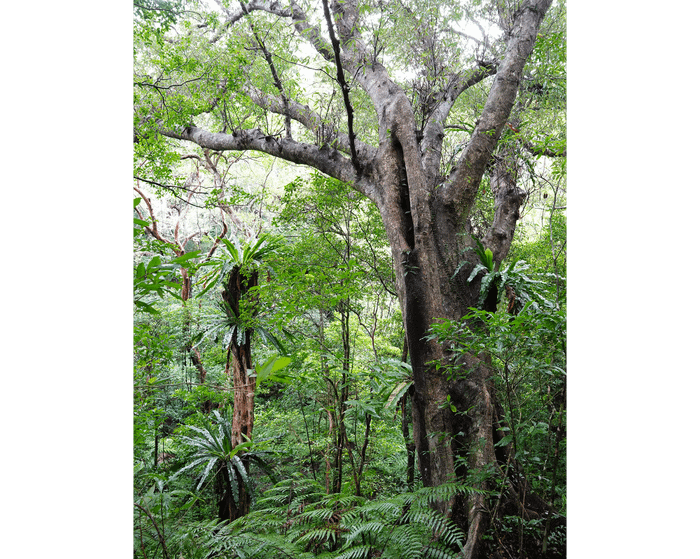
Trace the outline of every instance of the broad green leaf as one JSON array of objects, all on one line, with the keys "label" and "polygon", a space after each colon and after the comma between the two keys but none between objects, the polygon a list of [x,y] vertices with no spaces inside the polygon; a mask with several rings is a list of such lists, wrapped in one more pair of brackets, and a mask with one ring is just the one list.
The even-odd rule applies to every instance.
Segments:
[{"label": "broad green leaf", "polygon": [[410,387],[412,385],[412,381],[404,381],[397,385],[389,396],[386,402],[385,407],[387,409],[395,407],[401,398]]},{"label": "broad green leaf", "polygon": [[487,269],[484,266],[480,264],[476,264],[472,272],[467,280],[468,283],[471,283],[480,271],[485,270]]},{"label": "broad green leaf", "polygon": [[197,250],[186,253],[171,260],[171,263],[179,264],[180,263],[185,262],[194,258],[196,258],[200,255],[201,251]]},{"label": "broad green leaf", "polygon": [[228,250],[231,256],[234,263],[239,264],[241,260],[239,256],[239,251],[237,247],[233,243],[227,239],[223,238],[222,241]]},{"label": "broad green leaf", "polygon": [[487,248],[484,252],[485,256],[485,260],[484,264],[489,271],[493,271],[493,254],[491,250]]},{"label": "broad green leaf", "polygon": [[291,358],[286,356],[272,355],[261,365],[256,365],[255,369],[256,375],[256,388],[263,382],[267,381],[286,382],[287,380],[287,375],[276,375],[275,373],[288,366],[291,362]]}]

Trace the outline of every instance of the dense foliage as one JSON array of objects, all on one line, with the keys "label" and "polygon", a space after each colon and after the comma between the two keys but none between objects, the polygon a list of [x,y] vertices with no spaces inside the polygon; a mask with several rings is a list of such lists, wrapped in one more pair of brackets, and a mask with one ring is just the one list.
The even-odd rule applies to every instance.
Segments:
[{"label": "dense foliage", "polygon": [[[148,306],[135,306],[135,549],[138,557],[160,556],[165,548],[171,556],[204,557],[211,553],[238,553],[242,557],[290,556],[367,557],[378,551],[385,557],[454,557],[465,535],[429,507],[429,493],[414,493],[407,479],[421,480],[419,472],[408,475],[407,445],[402,432],[402,419],[410,424],[406,399],[410,386],[410,366],[402,360],[403,334],[391,283],[386,247],[373,224],[372,207],[363,207],[338,183],[329,197],[318,176],[297,180],[286,186],[276,224],[286,240],[266,255],[269,272],[256,297],[262,308],[254,320],[259,332],[276,332],[279,340],[259,335],[253,339],[257,375],[283,348],[289,356],[289,366],[265,375],[256,395],[254,436],[250,443],[231,448],[230,423],[231,388],[225,374],[227,331],[216,326],[226,322],[216,287],[185,302],[166,291],[149,293]],[[462,350],[489,354],[505,408],[500,445],[513,445],[518,463],[509,464],[558,509],[560,517],[527,520],[514,513],[494,522],[489,539],[495,543],[526,531],[553,553],[564,550],[562,515],[565,510],[566,342],[564,277],[552,272],[550,233],[548,226],[536,238],[514,245],[514,256],[528,256],[532,266],[522,261],[507,263],[492,281],[501,287],[499,312],[475,311],[461,322],[436,324],[433,335],[453,345],[456,360]],[[251,514],[230,524],[217,521],[217,468],[229,469],[228,480],[236,480],[233,468],[239,468],[254,500]],[[509,301],[504,285],[517,290],[520,308],[517,316],[507,312]],[[469,491],[472,472],[441,492]],[[203,382],[193,361],[191,347],[197,347],[206,376]],[[152,262],[155,257],[139,256],[135,274],[147,281],[141,261]],[[565,244],[565,223],[560,221],[552,239]],[[241,455],[251,457],[249,474],[242,468]],[[338,424],[345,425],[340,441]],[[488,496],[495,504],[499,494]]]},{"label": "dense foliage", "polygon": [[[461,263],[469,268],[468,282],[480,282],[479,305],[459,320],[437,320],[427,336],[448,348],[453,360],[436,364],[446,377],[469,378],[461,360],[465,354],[478,355],[491,369],[502,420],[495,430],[496,462],[485,471],[458,460],[449,483],[423,488],[412,432],[412,375],[390,247],[378,208],[344,181],[247,152],[226,152],[187,146],[147,128],[189,126],[188,115],[203,114],[227,132],[249,119],[271,136],[280,136],[290,122],[270,119],[249,97],[281,91],[278,75],[286,74],[284,87],[290,96],[304,88],[302,62],[250,54],[277,47],[299,56],[293,31],[262,14],[250,20],[255,45],[238,32],[208,43],[191,30],[218,24],[201,5],[188,16],[188,2],[135,2],[135,78],[138,101],[135,114],[134,285],[134,557],[295,557],[363,558],[374,557],[459,557],[468,535],[436,503],[456,504],[469,495],[484,494],[491,522],[484,538],[484,552],[514,557],[564,557],[566,537],[566,188],[564,102],[565,35],[558,22],[538,39],[528,75],[542,90],[523,89],[511,131],[500,138],[493,165],[512,156],[514,146],[523,146],[521,182],[527,193],[508,258],[500,261],[474,236],[478,264]],[[402,49],[401,37],[411,32],[407,22],[386,6],[377,15],[374,32],[387,44],[387,53],[421,77],[412,85],[415,103],[428,103],[433,82],[449,79]],[[461,100],[447,142],[448,160],[458,158],[465,135],[476,127],[467,101]],[[514,487],[532,489],[548,514],[532,517],[521,493],[522,507],[500,508],[505,494]],[[493,219],[492,177],[484,176],[476,204],[481,217],[472,223],[475,235]],[[362,126],[372,107],[354,90],[355,124],[371,142],[372,131]],[[236,101],[215,115],[210,100],[223,86]],[[431,1],[425,15],[458,23],[463,16],[440,8]],[[317,107],[327,101],[326,114],[342,113],[340,101],[318,93]],[[475,87],[468,102],[483,106],[488,89]],[[472,8],[486,18],[499,10],[477,1]],[[439,408],[463,414],[447,396]],[[257,80],[270,71],[275,79]]]}]

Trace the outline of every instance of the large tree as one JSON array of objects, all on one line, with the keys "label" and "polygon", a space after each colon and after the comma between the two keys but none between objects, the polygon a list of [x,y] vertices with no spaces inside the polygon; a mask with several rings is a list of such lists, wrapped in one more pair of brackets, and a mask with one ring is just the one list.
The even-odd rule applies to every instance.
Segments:
[{"label": "large tree", "polygon": [[[542,91],[543,84],[522,77],[552,0],[496,0],[481,2],[422,0],[279,0],[217,1],[219,13],[212,13],[196,3],[150,1],[136,2],[135,141],[140,155],[151,155],[151,168],[166,183],[167,171],[157,162],[177,140],[214,151],[256,151],[312,168],[349,184],[378,207],[391,248],[414,380],[413,407],[414,435],[422,481],[435,486],[468,471],[483,470],[497,462],[493,436],[498,412],[486,356],[464,356],[461,375],[445,375],[440,366],[450,361],[449,348],[425,337],[432,323],[442,318],[458,319],[479,302],[480,279],[469,281],[473,267],[479,262],[472,235],[481,231],[480,242],[493,253],[495,267],[507,256],[525,194],[518,184],[511,149],[494,158],[503,130],[517,132],[519,119],[508,122],[519,93]],[[485,523],[483,497],[475,496],[467,503],[446,503],[470,534],[464,556],[474,557]],[[484,229],[475,227],[471,218],[485,174],[493,194],[492,222]],[[460,144],[450,132],[467,129],[468,135]]]}]

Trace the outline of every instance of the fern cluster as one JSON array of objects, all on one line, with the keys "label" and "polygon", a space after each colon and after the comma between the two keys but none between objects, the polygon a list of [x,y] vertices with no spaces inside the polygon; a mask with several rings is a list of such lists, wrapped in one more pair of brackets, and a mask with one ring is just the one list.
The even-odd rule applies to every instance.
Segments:
[{"label": "fern cluster", "polygon": [[400,494],[390,498],[370,501],[362,497],[344,494],[327,495],[321,486],[313,480],[297,477],[279,483],[265,493],[255,510],[227,527],[241,549],[240,557],[257,557],[284,556],[344,559],[360,559],[376,557],[409,559],[416,558],[452,559],[458,557],[460,548],[464,542],[464,534],[454,523],[435,510],[431,505],[458,495],[479,491],[459,484],[447,484],[433,488],[423,488],[416,492]]}]

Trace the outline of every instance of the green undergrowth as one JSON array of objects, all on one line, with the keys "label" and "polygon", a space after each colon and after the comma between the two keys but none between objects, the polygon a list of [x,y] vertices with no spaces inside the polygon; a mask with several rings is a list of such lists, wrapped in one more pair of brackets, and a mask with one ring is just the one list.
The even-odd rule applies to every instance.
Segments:
[{"label": "green undergrowth", "polygon": [[[457,558],[465,540],[465,534],[450,520],[436,510],[434,505],[457,495],[476,493],[480,490],[455,483],[399,494],[389,498],[372,500],[348,494],[326,494],[325,490],[317,481],[298,475],[276,484],[263,494],[251,513],[229,524],[210,521],[167,523],[169,531],[154,529],[159,521],[145,522],[141,537],[145,534],[152,554],[164,546],[169,555],[185,559],[231,557],[266,559],[270,557],[357,559],[376,557],[403,559],[420,558],[448,559]],[[139,548],[137,533],[135,549]]]}]

